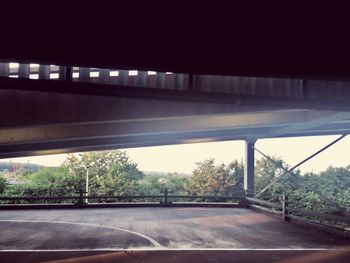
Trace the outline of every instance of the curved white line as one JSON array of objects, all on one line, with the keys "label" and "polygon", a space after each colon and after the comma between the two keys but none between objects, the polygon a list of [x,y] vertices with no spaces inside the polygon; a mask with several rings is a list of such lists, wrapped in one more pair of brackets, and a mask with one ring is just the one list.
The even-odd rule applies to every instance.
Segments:
[{"label": "curved white line", "polygon": [[156,247],[158,248],[162,248],[163,246],[155,240],[143,234],[133,231],[116,227],[113,227],[95,224],[89,223],[70,222],[66,221],[52,221],[32,220],[14,220],[8,219],[10,220],[0,219],[0,222],[20,222],[39,223],[48,223],[65,224],[82,225],[87,226],[98,227],[116,230],[122,231],[136,235],[148,240],[150,242]]},{"label": "curved white line", "polygon": [[349,251],[349,249],[343,247],[337,248],[287,248],[289,247],[283,248],[219,248],[198,248],[194,247],[186,248],[177,248],[165,247],[159,248],[141,247],[136,248],[124,249],[108,248],[86,249],[8,249],[0,250],[0,253],[5,252],[94,252],[125,251],[182,251]]}]

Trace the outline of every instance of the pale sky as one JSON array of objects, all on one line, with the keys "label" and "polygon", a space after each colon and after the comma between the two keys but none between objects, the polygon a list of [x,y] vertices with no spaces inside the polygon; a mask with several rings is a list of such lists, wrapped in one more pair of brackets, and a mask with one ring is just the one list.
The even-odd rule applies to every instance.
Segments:
[{"label": "pale sky", "polygon": [[[195,163],[213,157],[218,162],[228,163],[235,159],[241,160],[244,156],[244,141],[229,141],[227,142],[215,142],[177,145],[136,148],[130,148],[125,150],[132,160],[136,162],[141,170],[146,171],[173,172],[191,173],[195,167]],[[339,135],[334,136],[325,136],[267,139],[258,140],[254,146],[266,154],[282,157],[291,167],[337,138]],[[300,169],[304,172],[312,171],[317,172],[324,170],[330,165],[337,166],[346,166],[350,164],[350,135],[332,146],[322,153],[301,166]],[[66,154],[44,156],[15,158],[9,159],[0,159],[0,161],[29,162],[49,166],[58,166],[65,160]],[[260,154],[256,152],[256,159],[262,158]]]}]

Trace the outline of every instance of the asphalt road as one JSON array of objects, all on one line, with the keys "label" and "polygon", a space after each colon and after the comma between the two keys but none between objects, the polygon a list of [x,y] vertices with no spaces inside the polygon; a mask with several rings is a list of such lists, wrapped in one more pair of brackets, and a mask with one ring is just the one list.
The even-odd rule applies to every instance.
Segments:
[{"label": "asphalt road", "polygon": [[21,249],[116,249],[139,248],[229,248],[329,248],[350,244],[349,240],[337,238],[312,229],[281,221],[277,218],[248,209],[231,208],[107,208],[106,209],[52,210],[0,211],[0,250]]},{"label": "asphalt road", "polygon": [[[180,257],[190,253],[189,251],[182,253],[175,250],[190,249],[204,250],[200,253],[213,253],[205,250],[228,250],[232,249],[244,254],[246,249],[253,249],[254,253],[247,254],[245,258],[264,251],[282,251],[291,249],[300,253],[305,249],[309,249],[309,252],[323,253],[317,249],[349,249],[350,241],[321,232],[315,229],[284,222],[274,217],[248,209],[234,208],[102,208],[104,209],[25,210],[0,211],[0,252],[0,261],[13,255],[22,256],[25,263],[30,258],[24,253],[33,253],[39,250],[47,257],[51,253],[65,255],[72,253],[95,253],[94,256],[116,256],[120,257],[121,253],[107,254],[111,251],[124,250],[133,250],[140,254],[147,250],[148,255],[154,255],[149,250],[158,250],[162,253],[169,249]],[[125,254],[128,261],[138,258]]]}]

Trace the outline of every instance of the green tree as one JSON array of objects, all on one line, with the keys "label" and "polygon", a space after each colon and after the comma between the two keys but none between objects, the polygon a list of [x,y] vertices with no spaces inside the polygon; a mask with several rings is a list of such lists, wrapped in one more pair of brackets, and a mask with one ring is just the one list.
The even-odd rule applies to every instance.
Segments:
[{"label": "green tree", "polygon": [[80,190],[84,189],[84,188],[86,184],[86,171],[85,171],[80,158],[73,154],[69,154],[66,159],[62,166],[65,169],[68,180],[72,182],[72,186],[75,192],[77,192]]},{"label": "green tree", "polygon": [[66,162],[66,165],[74,176],[78,179],[78,186],[84,189],[86,184],[86,175],[88,169],[89,177],[89,194],[113,194],[117,195],[134,193],[139,180],[143,177],[143,173],[138,170],[137,165],[128,157],[126,153],[118,150],[111,150],[107,151],[102,151],[83,153],[79,157],[72,158]]},{"label": "green tree", "polygon": [[89,174],[89,195],[98,194],[119,194],[127,192],[133,192],[135,187],[133,185],[132,180],[136,180],[135,183],[137,186],[139,178],[134,175],[139,175],[141,179],[143,174],[138,169],[136,163],[132,162],[125,152],[117,150],[111,150],[107,151],[101,151],[84,153],[79,156],[71,155],[68,157],[64,165],[68,170],[70,175],[75,178],[77,190],[81,189],[85,189],[87,170]]},{"label": "green tree", "polygon": [[170,173],[165,177],[165,181],[164,185],[166,189],[167,188],[171,194],[176,194],[180,195],[185,194],[187,189],[188,189],[190,180],[188,176],[184,175],[180,175],[176,173],[172,174]]},{"label": "green tree", "polygon": [[5,178],[1,176],[0,177],[0,194],[1,194],[5,191],[7,184],[7,182]]},{"label": "green tree", "polygon": [[189,176],[175,173],[169,173],[165,176],[159,175],[148,175],[144,176],[144,177],[140,183],[140,194],[147,195],[157,195],[161,192],[166,188],[168,189],[169,193],[174,194],[183,195],[181,194],[186,194],[189,187],[190,180]]},{"label": "green tree", "polygon": [[305,175],[305,182],[298,192],[296,193],[303,198],[299,201],[299,206],[303,205],[305,208],[325,212],[331,212],[340,208],[350,211],[350,172],[349,168],[335,167],[330,167],[324,171],[319,174],[311,174]]},{"label": "green tree", "polygon": [[261,198],[266,199],[273,201],[277,201],[282,195],[284,193],[288,195],[297,190],[303,180],[299,170],[292,171],[291,173],[286,173],[289,167],[281,158],[277,157],[271,157],[272,161],[266,158],[259,159],[256,163],[255,170],[255,192],[258,193],[266,187],[269,186],[260,196]]},{"label": "green tree", "polygon": [[7,187],[6,192],[7,195],[14,195],[37,196],[61,196],[65,195],[74,194],[75,188],[75,184],[74,178],[68,176],[67,168],[63,167],[57,168],[41,168],[38,172],[31,174],[22,176],[22,180],[24,183],[11,186]]},{"label": "green tree", "polygon": [[108,172],[106,176],[101,177],[99,180],[100,186],[98,192],[102,194],[122,195],[139,194],[139,181],[143,178],[143,173],[139,171],[135,165],[131,163],[125,163],[117,162],[112,165]]},{"label": "green tree", "polygon": [[156,175],[145,175],[141,181],[139,187],[140,194],[145,195],[159,195],[160,191],[164,189],[164,185],[161,182],[162,176]]},{"label": "green tree", "polygon": [[272,182],[271,186],[259,197],[272,201],[278,201],[284,193],[289,196],[289,203],[293,206],[319,212],[333,212],[349,210],[350,198],[350,170],[347,168],[340,168],[330,167],[325,171],[318,174],[312,173],[307,173],[302,176],[299,170],[294,171],[291,173],[286,173],[283,169],[288,169],[288,165],[284,161],[279,158],[273,157],[274,162],[265,158],[258,161],[256,167],[256,193]]},{"label": "green tree", "polygon": [[227,165],[223,164],[215,165],[215,159],[209,159],[202,162],[196,163],[197,167],[195,168],[191,177],[190,193],[201,194],[227,195],[231,195],[239,190],[242,190],[243,172],[244,171],[242,162],[235,161]]},{"label": "green tree", "polygon": [[114,194],[118,195],[123,194],[136,194],[139,188],[139,182],[143,177],[143,173],[138,170],[136,163],[132,162],[125,152],[115,150],[111,151],[104,151],[85,153],[78,156],[71,154],[68,156],[63,165],[58,168],[44,168],[35,173],[21,176],[25,183],[8,187],[7,194],[12,195],[27,195],[31,196],[48,195],[74,195],[81,189],[85,190],[86,182],[86,173],[89,168],[89,194]]}]

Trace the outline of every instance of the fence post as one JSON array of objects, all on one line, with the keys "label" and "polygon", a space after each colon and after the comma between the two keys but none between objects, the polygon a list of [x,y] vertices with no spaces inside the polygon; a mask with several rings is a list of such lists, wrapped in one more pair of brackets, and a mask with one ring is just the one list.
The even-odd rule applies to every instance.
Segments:
[{"label": "fence post", "polygon": [[168,190],[166,187],[164,190],[164,205],[167,206],[168,204]]},{"label": "fence post", "polygon": [[83,206],[83,201],[84,203],[83,198],[83,191],[81,188],[79,191],[79,206]]},{"label": "fence post", "polygon": [[282,195],[282,220],[287,221],[288,217],[288,208],[287,210],[288,204],[288,196],[284,195],[286,194],[284,192]]},{"label": "fence post", "polygon": [[248,206],[247,201],[246,197],[247,199],[247,190],[244,190],[243,193],[244,197],[243,195],[243,202],[242,203],[244,208],[247,208]]}]

